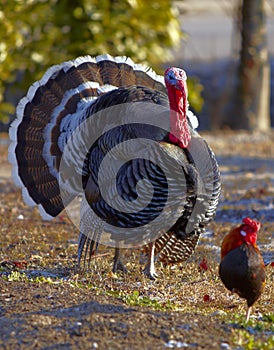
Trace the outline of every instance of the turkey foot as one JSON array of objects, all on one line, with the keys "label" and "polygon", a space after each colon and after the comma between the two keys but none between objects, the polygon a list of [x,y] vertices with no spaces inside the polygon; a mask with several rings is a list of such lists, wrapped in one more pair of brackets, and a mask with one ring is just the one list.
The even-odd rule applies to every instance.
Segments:
[{"label": "turkey foot", "polygon": [[119,271],[124,272],[122,273],[127,273],[128,271],[126,267],[124,265],[120,258],[120,250],[119,248],[115,248],[115,253],[113,267],[112,272],[115,273]]},{"label": "turkey foot", "polygon": [[152,280],[156,280],[158,276],[155,271],[154,264],[154,262],[152,267],[150,263],[148,263],[143,270],[144,275],[150,279]]}]

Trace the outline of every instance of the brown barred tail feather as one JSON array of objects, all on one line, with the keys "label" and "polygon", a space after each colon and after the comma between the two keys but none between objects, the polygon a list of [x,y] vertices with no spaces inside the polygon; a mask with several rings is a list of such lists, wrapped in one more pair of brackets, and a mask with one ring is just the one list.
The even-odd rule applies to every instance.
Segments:
[{"label": "brown barred tail feather", "polygon": [[142,85],[165,92],[165,87],[163,77],[157,75],[150,69],[144,66],[134,64],[128,57],[112,57],[108,55],[103,55],[95,58],[88,56],[78,58],[49,68],[42,78],[31,86],[26,96],[19,103],[16,111],[17,117],[10,129],[11,145],[9,151],[9,160],[13,167],[13,178],[16,184],[21,187],[24,200],[27,204],[32,206],[37,205],[43,218],[50,219],[58,215],[75,196],[74,191],[62,189],[61,196],[59,182],[59,166],[63,150],[58,141],[62,120],[68,116],[81,112],[82,105],[90,103],[106,92],[121,86]]},{"label": "brown barred tail feather", "polygon": [[[198,243],[200,234],[195,232],[184,239],[179,239],[173,234],[167,234],[162,236],[157,240],[155,244],[157,253],[159,252],[159,260],[165,264],[177,264],[186,261],[193,253]],[[160,243],[162,243],[160,247]]]}]

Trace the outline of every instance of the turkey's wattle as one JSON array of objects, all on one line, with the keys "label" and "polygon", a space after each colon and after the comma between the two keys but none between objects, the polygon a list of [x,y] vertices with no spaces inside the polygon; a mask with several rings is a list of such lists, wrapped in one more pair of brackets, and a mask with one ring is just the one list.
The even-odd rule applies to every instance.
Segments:
[{"label": "turkey's wattle", "polygon": [[172,143],[177,144],[182,148],[186,148],[188,145],[191,138],[191,134],[188,127],[187,117],[188,97],[188,92],[186,82],[187,78],[186,73],[182,70],[178,68],[170,67],[165,72],[165,83],[167,88],[170,107],[170,128],[169,139]]},{"label": "turkey's wattle", "polygon": [[[185,260],[193,253],[202,232],[215,215],[220,193],[220,176],[215,156],[206,142],[196,131],[197,119],[188,109],[186,75],[181,68],[168,68],[164,77],[156,75],[150,68],[134,64],[129,58],[104,55],[94,58],[86,56],[51,67],[40,80],[31,86],[26,97],[21,100],[17,108],[17,117],[10,129],[11,145],[9,151],[9,159],[13,166],[13,177],[17,185],[21,187],[24,200],[28,205],[37,205],[43,218],[50,219],[56,216],[75,198],[82,197],[78,254],[79,264],[85,249],[85,261],[90,257],[103,237],[108,237],[116,248],[113,269],[126,271],[119,256],[121,247],[147,244],[149,251],[148,262],[144,271],[150,278],[154,278],[154,254],[158,254],[160,260],[166,263],[177,263]],[[136,212],[125,208],[136,203],[141,205]],[[144,202],[147,194],[151,194],[149,203]],[[128,140],[133,140],[135,146],[130,148]],[[111,179],[114,183],[114,187],[108,187]],[[119,168],[116,174],[114,169],[118,163]],[[100,171],[103,163],[105,164],[104,171]]]}]

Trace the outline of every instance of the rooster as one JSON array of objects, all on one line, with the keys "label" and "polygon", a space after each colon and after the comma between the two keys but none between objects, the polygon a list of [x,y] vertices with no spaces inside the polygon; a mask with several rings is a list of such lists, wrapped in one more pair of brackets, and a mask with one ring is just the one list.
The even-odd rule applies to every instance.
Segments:
[{"label": "rooster", "polygon": [[247,303],[246,322],[249,320],[252,306],[260,296],[263,290],[265,283],[265,267],[263,259],[256,244],[257,238],[257,232],[260,230],[261,223],[247,217],[242,220],[243,223],[239,226],[231,230],[229,234],[224,237],[221,248],[221,262],[219,268],[219,274],[222,281],[227,289],[238,294],[242,298],[246,299]]},{"label": "rooster", "polygon": [[103,55],[95,58],[86,56],[51,67],[40,80],[31,86],[26,96],[18,103],[17,116],[10,129],[11,145],[9,151],[9,159],[13,166],[13,177],[17,185],[21,187],[25,202],[30,205],[37,205],[43,218],[48,219],[56,217],[65,207],[73,220],[69,207],[78,197],[82,199],[79,210],[80,220],[73,221],[80,228],[78,255],[79,265],[85,249],[85,261],[89,259],[100,243],[116,247],[113,271],[126,270],[120,256],[120,248],[147,246],[149,259],[143,272],[153,280],[156,276],[153,256],[158,255],[160,260],[171,264],[186,260],[193,253],[202,232],[215,215],[220,193],[220,174],[214,154],[206,142],[195,130],[198,124],[197,119],[188,108],[187,76],[183,69],[172,67],[167,69],[164,77],[157,75],[149,68],[136,64],[129,58]]}]

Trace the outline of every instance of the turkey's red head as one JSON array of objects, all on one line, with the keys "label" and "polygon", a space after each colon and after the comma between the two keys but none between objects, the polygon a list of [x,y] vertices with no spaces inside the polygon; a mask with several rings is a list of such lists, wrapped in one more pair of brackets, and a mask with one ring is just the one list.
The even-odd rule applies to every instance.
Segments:
[{"label": "turkey's red head", "polygon": [[188,106],[188,102],[187,98],[188,94],[187,86],[186,82],[187,78],[185,71],[179,68],[170,67],[165,72],[165,82],[168,92],[169,101],[170,107],[170,128],[169,139],[172,143],[177,144],[182,148],[186,148],[188,145],[191,137],[189,129],[186,115]]}]

